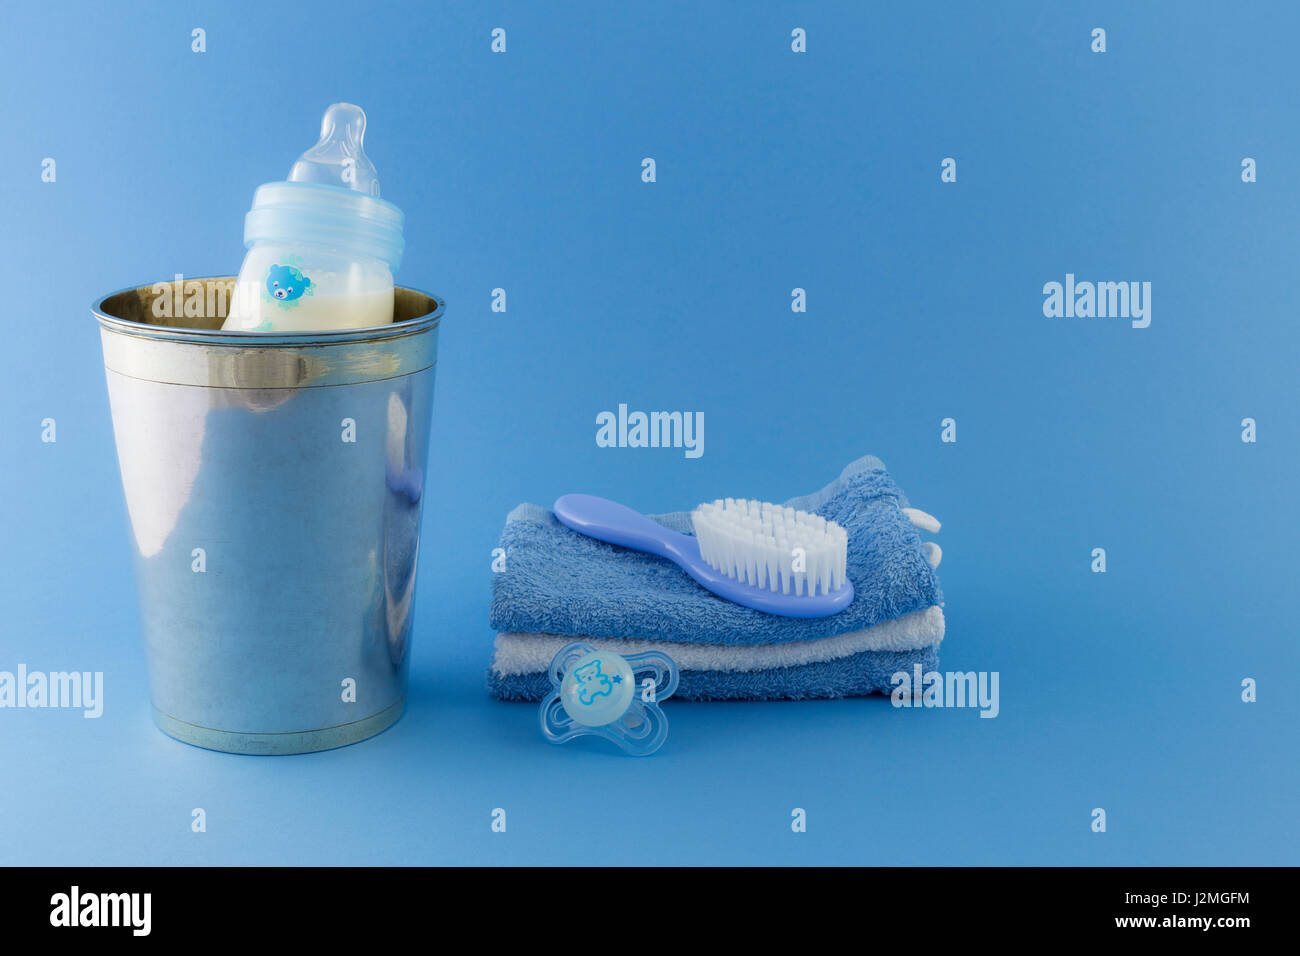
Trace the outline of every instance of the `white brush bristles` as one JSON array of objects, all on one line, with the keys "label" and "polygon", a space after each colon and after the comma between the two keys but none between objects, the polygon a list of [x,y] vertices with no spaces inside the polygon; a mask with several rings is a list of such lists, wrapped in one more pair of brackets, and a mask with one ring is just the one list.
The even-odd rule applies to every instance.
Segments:
[{"label": "white brush bristles", "polygon": [[847,531],[838,524],[811,513],[755,500],[726,498],[700,505],[691,516],[703,560],[716,570],[749,585],[779,593],[807,596],[839,590],[846,583]]}]

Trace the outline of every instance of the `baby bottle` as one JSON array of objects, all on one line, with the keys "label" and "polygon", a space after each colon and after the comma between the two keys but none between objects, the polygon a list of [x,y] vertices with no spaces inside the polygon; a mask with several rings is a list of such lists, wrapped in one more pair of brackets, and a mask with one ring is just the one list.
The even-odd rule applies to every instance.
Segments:
[{"label": "baby bottle", "polygon": [[283,332],[360,328],[393,322],[393,272],[399,266],[404,247],[402,211],[382,198],[375,168],[363,150],[366,114],[354,104],[331,104],[324,114],[319,142],[300,156],[284,182],[265,183],[256,190],[251,210],[246,214],[244,241],[248,251],[239,273],[224,331]]}]

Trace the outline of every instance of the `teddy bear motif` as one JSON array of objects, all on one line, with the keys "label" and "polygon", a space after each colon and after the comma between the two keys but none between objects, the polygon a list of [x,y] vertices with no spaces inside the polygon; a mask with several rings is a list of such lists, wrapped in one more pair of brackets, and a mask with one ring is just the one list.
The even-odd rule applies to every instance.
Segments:
[{"label": "teddy bear motif", "polygon": [[583,705],[592,705],[598,696],[612,696],[615,682],[621,682],[621,677],[616,676],[612,679],[602,672],[601,662],[598,658],[578,668],[575,673],[578,683],[578,698]]}]

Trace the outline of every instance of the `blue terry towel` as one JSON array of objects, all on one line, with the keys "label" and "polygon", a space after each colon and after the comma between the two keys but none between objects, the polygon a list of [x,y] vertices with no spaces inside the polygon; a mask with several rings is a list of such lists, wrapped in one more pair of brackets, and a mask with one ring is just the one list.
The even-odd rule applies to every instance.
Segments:
[{"label": "blue terry towel", "polygon": [[[620,637],[645,640],[735,645],[804,641],[862,630],[942,603],[941,589],[913,521],[901,510],[909,504],[878,458],[867,456],[850,463],[836,480],[814,494],[789,500],[784,504],[815,512],[844,526],[848,533],[847,575],[855,587],[855,599],[843,612],[823,619],[796,619],[770,615],[726,601],[705,590],[667,559],[597,541],[563,526],[548,509],[524,503],[511,512],[499,540],[505,554],[505,571],[494,574],[490,624],[498,632]],[[691,533],[690,511],[650,516],[673,530]]]},{"label": "blue terry towel", "polygon": [[[672,698],[687,700],[737,700],[820,699],[867,695],[876,692],[888,694],[894,687],[890,676],[901,671],[912,677],[914,665],[920,664],[924,673],[936,669],[938,661],[937,645],[904,652],[866,651],[835,660],[752,671],[681,669],[679,685]],[[552,689],[547,672],[502,673],[494,668],[489,669],[488,690],[492,696],[502,700],[541,701]]]}]

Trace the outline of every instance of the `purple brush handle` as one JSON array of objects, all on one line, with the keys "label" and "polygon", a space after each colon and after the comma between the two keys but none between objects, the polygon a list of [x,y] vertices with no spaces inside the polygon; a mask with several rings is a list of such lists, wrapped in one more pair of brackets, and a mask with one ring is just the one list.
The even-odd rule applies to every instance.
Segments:
[{"label": "purple brush handle", "polygon": [[674,562],[702,586],[721,597],[738,604],[775,615],[804,618],[826,617],[839,612],[851,603],[854,592],[852,583],[846,580],[842,588],[829,593],[806,596],[780,593],[750,585],[714,569],[702,558],[696,538],[666,528],[627,506],[604,498],[583,494],[567,494],[556,500],[553,509],[558,521],[584,535],[609,543],[662,556]]}]

